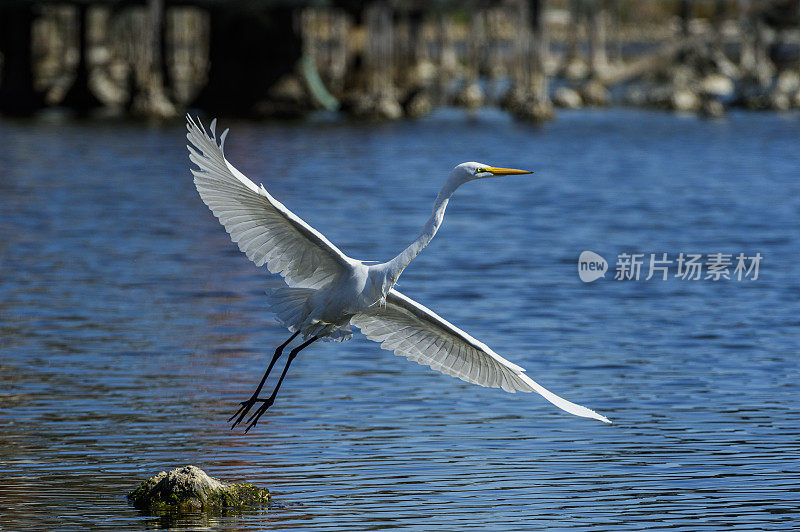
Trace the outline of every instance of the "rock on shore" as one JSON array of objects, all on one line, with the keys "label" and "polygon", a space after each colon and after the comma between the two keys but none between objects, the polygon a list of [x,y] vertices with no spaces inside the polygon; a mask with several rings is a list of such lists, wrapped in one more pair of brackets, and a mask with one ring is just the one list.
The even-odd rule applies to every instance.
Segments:
[{"label": "rock on shore", "polygon": [[190,465],[167,472],[163,471],[144,482],[126,495],[136,508],[152,511],[167,510],[181,512],[240,510],[267,506],[270,500],[269,491],[249,483],[229,484],[208,476],[203,470]]}]

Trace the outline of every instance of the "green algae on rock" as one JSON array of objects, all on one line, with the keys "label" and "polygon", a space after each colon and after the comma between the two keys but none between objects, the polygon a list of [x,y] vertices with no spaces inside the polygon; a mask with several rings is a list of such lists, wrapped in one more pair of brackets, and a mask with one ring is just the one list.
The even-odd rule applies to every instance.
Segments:
[{"label": "green algae on rock", "polygon": [[270,498],[269,491],[249,483],[229,484],[208,476],[203,470],[190,465],[167,472],[163,471],[148,479],[126,495],[136,508],[151,511],[161,511],[165,510],[181,512],[222,512],[232,510],[240,510],[265,507],[269,504]]}]

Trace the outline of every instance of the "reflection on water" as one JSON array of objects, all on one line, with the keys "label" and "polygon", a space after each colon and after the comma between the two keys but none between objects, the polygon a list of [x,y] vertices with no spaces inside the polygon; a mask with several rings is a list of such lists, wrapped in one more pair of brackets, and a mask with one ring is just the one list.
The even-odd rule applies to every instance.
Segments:
[{"label": "reflection on water", "polygon": [[[229,123],[228,156],[350,255],[368,260],[390,258],[414,238],[449,167],[466,159],[537,170],[534,176],[471,183],[458,190],[438,238],[404,273],[400,288],[529,370],[542,385],[613,418],[613,426],[568,416],[535,396],[474,387],[393,356],[360,337],[345,344],[316,344],[295,361],[275,407],[250,435],[229,431],[225,420],[256,383],[275,345],[287,336],[264,308],[265,277],[236,248],[196,195],[188,173],[182,126],[158,129],[133,125],[0,123],[0,476],[0,528],[12,530],[138,529],[160,527],[244,530],[291,527],[354,529],[403,526],[457,529],[473,526],[528,530],[539,527],[587,529],[787,529],[798,519],[798,329],[800,186],[797,118],[742,113],[719,123],[638,111],[564,112],[558,121],[536,130],[487,111],[472,117],[446,110],[422,121],[381,125]],[[148,517],[129,507],[123,495],[144,477],[190,462],[223,479],[254,482],[270,488],[276,501],[268,512],[203,520]],[[577,256],[587,248],[609,258],[623,252],[762,253],[761,277],[755,282],[659,281],[581,283],[576,274]]]}]

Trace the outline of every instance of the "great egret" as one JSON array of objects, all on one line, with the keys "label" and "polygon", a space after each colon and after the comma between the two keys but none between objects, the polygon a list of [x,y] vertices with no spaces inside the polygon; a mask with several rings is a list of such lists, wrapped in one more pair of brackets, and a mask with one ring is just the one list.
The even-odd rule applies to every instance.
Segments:
[{"label": "great egret", "polygon": [[[282,276],[286,286],[267,291],[271,308],[278,320],[292,332],[288,340],[278,346],[258,387],[229,420],[235,420],[231,428],[241,423],[256,403],[262,403],[247,420],[246,433],[273,403],[292,361],[300,351],[319,339],[342,341],[352,337],[351,325],[356,325],[368,339],[381,343],[381,347],[438,371],[484,387],[498,387],[508,392],[537,392],[554,405],[574,415],[610,422],[607,418],[589,409],[566,400],[547,390],[526,375],[523,368],[501,357],[484,344],[393,288],[402,272],[433,238],[442,221],[449,199],[460,185],[473,180],[498,176],[531,173],[527,171],[501,168],[475,162],[461,163],[452,170],[437,196],[432,213],[416,240],[389,262],[370,264],[348,257],[333,244],[269,194],[263,185],[257,186],[225,159],[223,148],[228,129],[217,139],[215,131],[216,120],[212,121],[209,135],[203,127],[187,116],[190,159],[200,170],[192,170],[195,185],[201,197],[243,252],[258,266],[266,265],[269,271]],[[283,351],[300,334],[304,340],[289,353],[287,362],[271,395],[266,400],[259,397],[263,385]]]}]

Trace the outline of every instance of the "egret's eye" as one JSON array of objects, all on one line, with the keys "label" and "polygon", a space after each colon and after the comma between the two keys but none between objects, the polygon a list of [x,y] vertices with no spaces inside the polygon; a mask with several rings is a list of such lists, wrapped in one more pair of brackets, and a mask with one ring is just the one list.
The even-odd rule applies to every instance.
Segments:
[{"label": "egret's eye", "polygon": [[487,172],[491,171],[489,169],[484,167],[485,168],[479,168],[476,170],[476,174],[478,174]]}]

